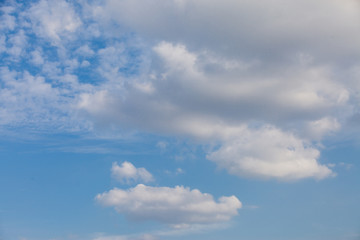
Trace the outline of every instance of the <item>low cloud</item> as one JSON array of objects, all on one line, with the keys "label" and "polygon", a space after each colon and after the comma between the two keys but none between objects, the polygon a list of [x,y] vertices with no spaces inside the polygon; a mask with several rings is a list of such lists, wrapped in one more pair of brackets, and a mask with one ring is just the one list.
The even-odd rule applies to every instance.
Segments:
[{"label": "low cloud", "polygon": [[[78,106],[99,121],[155,133],[170,135],[179,135],[198,140],[202,143],[218,143],[220,148],[208,152],[208,158],[235,175],[242,177],[285,180],[297,180],[307,178],[323,179],[335,175],[332,171],[318,162],[320,153],[311,141],[320,141],[322,137],[339,129],[340,124],[335,117],[321,117],[329,115],[345,106],[349,96],[346,89],[328,77],[328,70],[324,68],[299,68],[296,75],[285,72],[278,76],[252,75],[255,66],[231,69],[210,74],[207,69],[209,58],[208,52],[190,53],[185,46],[161,42],[153,49],[163,65],[153,77],[148,79],[148,83],[154,91],[148,92],[129,85],[127,98],[118,95],[117,91],[102,91],[91,94],[83,94]],[[219,61],[211,61],[212,67],[216,69],[224,68]]]},{"label": "low cloud", "polygon": [[132,163],[124,161],[120,166],[115,162],[113,163],[111,171],[112,177],[121,182],[125,183],[142,182],[146,183],[149,182],[154,181],[154,179],[151,173],[149,172],[144,168],[136,168]]},{"label": "low cloud", "polygon": [[237,215],[239,210],[242,206],[241,202],[234,196],[226,197],[224,196],[215,201],[211,194],[203,193],[196,189],[191,190],[181,186],[177,186],[173,188],[167,187],[152,187],[140,184],[135,187],[125,190],[115,188],[109,191],[96,196],[96,200],[104,206],[114,207],[118,213],[124,214],[128,218],[132,220],[141,221],[151,220],[156,221],[170,225],[174,227],[185,227],[192,224],[209,224],[219,222],[229,221],[232,217]]},{"label": "low cloud", "polygon": [[289,133],[284,132],[271,126],[266,126],[256,130],[252,130],[246,129],[236,138],[226,142],[217,150],[211,153],[206,158],[217,163],[222,168],[224,168],[231,174],[243,177],[269,179],[287,180],[291,181],[306,178],[310,178],[321,179],[336,175],[327,166],[319,164],[316,160],[319,158],[320,152],[300,139]]},{"label": "low cloud", "polygon": [[[350,128],[349,119],[355,122],[359,115],[359,81],[358,44],[360,40],[357,1],[309,0],[290,2],[283,0],[275,0],[260,4],[256,1],[240,0],[227,0],[223,1],[205,0],[168,1],[156,0],[143,1],[133,0],[95,2],[82,1],[78,5],[67,1],[40,0],[21,7],[14,2],[8,2],[2,8],[4,24],[0,24],[4,37],[0,37],[0,54],[7,66],[0,70],[1,83],[0,96],[1,101],[0,122],[1,126],[38,124],[38,128],[59,129],[63,131],[127,131],[177,137],[206,146],[208,159],[235,175],[242,177],[288,180],[297,180],[307,178],[323,179],[335,175],[330,169],[321,163],[319,147],[324,139],[342,129]],[[279,141],[267,136],[275,131]],[[261,145],[267,154],[258,154]],[[161,149],[166,150],[166,144],[158,144]]]}]

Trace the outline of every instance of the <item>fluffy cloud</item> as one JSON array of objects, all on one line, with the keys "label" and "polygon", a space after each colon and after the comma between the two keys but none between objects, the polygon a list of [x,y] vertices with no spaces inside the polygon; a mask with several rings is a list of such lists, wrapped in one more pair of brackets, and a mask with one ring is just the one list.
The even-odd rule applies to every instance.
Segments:
[{"label": "fluffy cloud", "polygon": [[[187,0],[177,1],[152,0],[145,2],[138,0],[107,1],[103,3],[42,0],[23,6],[23,11],[18,10],[18,5],[9,3],[2,8],[2,18],[8,25],[1,24],[0,28],[4,35],[0,40],[0,55],[10,67],[2,71],[0,96],[3,100],[0,119],[3,124],[9,123],[16,118],[17,122],[40,121],[59,122],[54,119],[62,119],[62,124],[73,122],[69,125],[96,125],[103,129],[107,127],[123,131],[134,130],[170,136],[179,136],[219,148],[208,152],[207,157],[233,174],[244,177],[276,178],[280,180],[310,178],[322,179],[333,175],[330,169],[319,162],[319,151],[315,147],[322,139],[343,128],[348,123],[348,119],[356,119],[359,114],[359,83],[358,43],[360,39],[357,0],[339,1],[335,0],[299,1],[272,0],[265,3],[246,0],[226,0],[221,2],[213,0]],[[267,154],[258,154],[255,146],[261,146]],[[270,134],[280,137],[277,141],[272,141]],[[15,73],[18,77],[7,78],[8,73]],[[21,61],[22,69],[17,69]]]},{"label": "fluffy cloud", "polygon": [[[260,74],[252,75],[260,66],[248,70],[242,67],[216,73],[207,72],[208,57],[206,53],[191,53],[182,45],[173,45],[163,41],[153,49],[160,59],[160,63],[163,67],[153,74],[146,83],[141,83],[148,88],[139,88],[139,83],[131,83],[125,98],[117,95],[118,88],[114,91],[102,91],[92,95],[83,95],[79,106],[95,116],[101,116],[102,121],[108,119],[118,123],[132,125],[158,131],[180,133],[207,138],[216,133],[222,131],[215,126],[230,127],[254,120],[278,123],[282,121],[317,120],[323,116],[343,107],[348,99],[348,91],[340,84],[329,78],[327,69],[321,68],[306,69],[302,68],[292,70],[297,72],[285,72],[278,76],[267,76]],[[113,108],[120,110],[117,111],[108,110],[102,107],[96,107],[103,104],[108,105],[114,104]],[[220,64],[211,62],[213,68],[225,68]]]},{"label": "fluffy cloud", "polygon": [[196,189],[192,190],[179,186],[174,188],[166,187],[151,187],[140,184],[135,187],[128,190],[114,189],[96,196],[96,200],[105,206],[110,206],[115,207],[116,211],[126,215],[129,219],[145,221],[146,220],[153,220],[172,225],[176,227],[182,227],[191,224],[205,224],[217,222],[228,221],[234,216],[238,214],[238,210],[242,205],[240,201],[234,196],[226,197],[220,197],[217,203],[210,194],[202,193]]},{"label": "fluffy cloud", "polygon": [[135,182],[145,182],[145,183],[153,181],[154,179],[151,173],[150,173],[144,168],[136,168],[132,163],[124,161],[120,166],[115,162],[112,166],[111,172],[113,177],[119,181],[128,183]]},{"label": "fluffy cloud", "polygon": [[[100,121],[107,121],[112,123],[164,134],[178,134],[208,142],[218,141],[222,145],[219,150],[208,154],[209,158],[233,174],[246,177],[275,178],[285,180],[295,180],[310,177],[320,179],[333,175],[332,171],[325,166],[318,163],[319,151],[311,145],[311,140],[319,140],[324,134],[339,129],[339,124],[335,118],[321,118],[330,115],[344,107],[349,97],[347,89],[329,77],[328,69],[319,67],[310,69],[299,67],[296,71],[296,75],[285,72],[277,76],[252,75],[259,66],[241,63],[225,64],[206,52],[194,53],[188,51],[185,46],[162,42],[153,48],[162,65],[146,83],[152,91],[145,91],[135,82],[129,89],[125,98],[114,91],[103,91],[90,95],[83,95],[79,107],[85,110]],[[286,128],[293,128],[293,122],[298,122],[296,134],[287,132]],[[272,126],[281,125],[285,130]],[[273,124],[262,124],[263,120]],[[208,70],[210,66],[218,71]]]},{"label": "fluffy cloud", "polygon": [[273,127],[266,126],[259,129],[250,131],[248,129],[242,132],[239,137],[225,143],[217,150],[208,155],[208,159],[218,163],[219,166],[228,170],[231,174],[248,177],[267,178],[273,178],[281,180],[295,180],[310,177],[320,179],[334,175],[328,167],[318,164],[317,159],[319,156],[319,151],[313,148],[291,134],[283,132]]}]

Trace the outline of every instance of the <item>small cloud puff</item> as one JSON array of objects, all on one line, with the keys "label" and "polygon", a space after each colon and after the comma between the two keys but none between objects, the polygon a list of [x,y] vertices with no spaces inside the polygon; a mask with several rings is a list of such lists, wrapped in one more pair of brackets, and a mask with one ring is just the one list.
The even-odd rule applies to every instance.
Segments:
[{"label": "small cloud puff", "polygon": [[129,184],[133,182],[145,182],[145,183],[149,182],[154,181],[154,179],[151,173],[149,172],[144,168],[136,168],[132,163],[125,161],[120,166],[115,162],[113,163],[111,171],[112,177],[121,182]]}]

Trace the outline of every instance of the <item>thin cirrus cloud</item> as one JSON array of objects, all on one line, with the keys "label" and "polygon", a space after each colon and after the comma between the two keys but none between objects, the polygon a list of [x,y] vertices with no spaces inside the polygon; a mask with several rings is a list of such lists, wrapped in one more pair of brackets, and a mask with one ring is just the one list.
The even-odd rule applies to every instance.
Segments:
[{"label": "thin cirrus cloud", "polygon": [[96,200],[101,204],[105,206],[114,207],[118,213],[124,214],[128,218],[132,220],[143,221],[149,220],[156,221],[179,228],[186,227],[193,224],[208,224],[227,221],[238,214],[238,210],[242,205],[240,201],[234,196],[224,197],[220,197],[218,201],[215,201],[211,194],[203,193],[196,189],[191,190],[182,186],[177,186],[173,188],[169,187],[153,187],[140,184],[135,187],[125,190],[115,188],[109,191],[96,195]]},{"label": "thin cirrus cloud", "polygon": [[129,184],[129,183],[138,182],[142,182],[147,183],[155,180],[154,179],[154,178],[150,172],[149,172],[144,168],[136,168],[132,163],[125,161],[119,166],[118,163],[114,162],[111,169],[111,173],[112,177],[121,182]]}]

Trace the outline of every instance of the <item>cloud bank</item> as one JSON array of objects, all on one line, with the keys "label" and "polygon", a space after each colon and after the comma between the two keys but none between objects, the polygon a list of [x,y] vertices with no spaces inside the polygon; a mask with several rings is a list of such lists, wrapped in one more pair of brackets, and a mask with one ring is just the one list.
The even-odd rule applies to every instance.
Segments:
[{"label": "cloud bank", "polygon": [[128,131],[178,137],[206,146],[207,158],[230,173],[241,177],[284,180],[298,180],[306,178],[323,179],[336,174],[321,161],[319,145],[323,140],[356,125],[359,114],[360,71],[359,54],[359,3],[355,0],[340,1],[336,0],[297,1],[273,0],[265,2],[254,1],[176,0],[170,1],[158,0],[86,1],[42,0],[23,4],[9,1],[1,6],[1,20],[0,54],[4,64],[0,72],[0,123],[3,128],[30,126],[36,129],[66,131],[100,131],[108,129],[117,134]]}]

